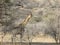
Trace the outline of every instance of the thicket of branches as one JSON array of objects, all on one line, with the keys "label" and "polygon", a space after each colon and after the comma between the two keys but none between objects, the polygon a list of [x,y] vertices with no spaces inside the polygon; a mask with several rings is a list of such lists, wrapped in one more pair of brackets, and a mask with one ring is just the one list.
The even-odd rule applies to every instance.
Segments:
[{"label": "thicket of branches", "polygon": [[[58,1],[54,1],[55,3],[50,2],[47,0],[47,2],[49,2],[48,5],[47,4],[43,4],[41,3],[41,5],[39,4],[39,6],[37,6],[37,4],[34,2],[34,3],[29,2],[29,6],[28,3],[27,4],[25,0],[22,2],[24,5],[21,7],[26,6],[26,7],[23,8],[26,8],[24,10],[26,9],[27,10],[29,9],[29,11],[32,10],[34,7],[39,7],[38,9],[36,9],[32,12],[33,16],[36,16],[32,18],[32,21],[30,23],[36,23],[36,22],[45,22],[47,24],[47,28],[43,25],[42,27],[38,27],[39,28],[39,32],[40,30],[44,30],[45,31],[44,33],[47,34],[51,35],[56,41],[58,43],[58,39],[60,44],[60,16],[55,9],[58,9],[59,8],[59,4],[56,3],[56,2],[58,2]],[[12,30],[12,28],[14,28],[15,24],[14,24],[14,21],[16,21],[19,16],[16,15],[16,16],[12,14],[12,13],[15,13],[15,12],[10,11],[12,10],[11,7],[16,6],[11,3],[10,0],[0,0],[1,3],[0,3],[0,25],[2,28],[0,31],[4,32],[4,33],[7,33],[7,31],[10,32]],[[21,6],[22,4],[19,2],[18,4],[21,4],[17,6]],[[54,11],[51,12],[48,12],[51,11],[50,9],[52,8],[52,10],[54,10]],[[23,15],[26,14],[22,10],[21,13],[24,13]],[[39,6],[45,7],[44,8],[39,7]],[[49,7],[49,8],[46,8],[46,7]],[[16,11],[17,9],[13,11]],[[42,9],[42,10],[39,10],[39,9]],[[26,11],[26,13],[28,12],[28,11]],[[49,14],[46,14],[46,12]],[[33,27],[33,28],[36,28],[36,27]],[[28,40],[29,40],[29,37],[28,37]],[[35,3],[36,5],[34,5]],[[36,12],[34,13],[34,11]],[[54,12],[55,10],[56,12]],[[30,30],[30,29],[27,29]],[[46,3],[46,1],[45,2]],[[33,5],[31,6],[31,5]],[[20,14],[20,12],[19,13]],[[16,13],[16,14],[18,14]],[[23,16],[23,17],[25,17]],[[28,27],[30,27],[28,26]],[[42,28],[40,29],[40,28]],[[37,33],[39,33],[37,32]],[[27,1],[28,2],[28,1]],[[26,4],[25,4],[26,3]],[[31,3],[31,4],[30,3]],[[44,9],[44,10],[43,9]],[[36,10],[36,11],[35,11]],[[43,11],[42,10],[43,10]],[[47,11],[46,10],[47,10]],[[59,10],[58,10],[59,11]],[[45,12],[44,12],[45,11]],[[12,12],[12,13],[11,13]],[[56,14],[55,13],[56,13]],[[22,15],[22,14],[21,15]],[[21,16],[22,17],[22,16]],[[41,24],[40,24],[41,25]],[[44,27],[43,26],[44,26]],[[6,29],[6,30],[5,30]],[[33,29],[32,29],[33,30]],[[35,30],[35,29],[34,29]],[[29,36],[29,35],[28,36]]]}]

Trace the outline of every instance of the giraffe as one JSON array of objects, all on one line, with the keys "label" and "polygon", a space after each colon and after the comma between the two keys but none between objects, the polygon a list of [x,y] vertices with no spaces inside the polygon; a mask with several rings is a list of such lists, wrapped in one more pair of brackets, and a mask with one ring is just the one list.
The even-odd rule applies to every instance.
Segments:
[{"label": "giraffe", "polygon": [[[19,34],[20,35],[20,41],[22,43],[22,38],[24,34],[25,29],[24,29],[26,25],[32,16],[32,14],[29,14],[18,26],[13,29],[17,29],[16,32],[13,33],[13,37],[11,38],[12,39],[12,44],[14,40],[13,40],[14,38],[13,37],[16,37],[16,35],[18,35]],[[17,28],[18,28],[18,29]],[[22,44],[21,45],[22,45]]]},{"label": "giraffe", "polygon": [[[14,37],[17,37],[15,36],[19,34],[20,36],[20,40],[22,38],[24,33],[25,29],[24,29],[26,25],[32,16],[32,14],[29,14],[19,25],[15,27],[13,26],[11,30],[9,27],[9,30],[5,29],[7,30],[3,30],[4,34],[3,38],[2,36],[2,41],[7,32],[10,33],[12,33],[13,36],[11,37],[12,43],[14,40],[13,41]],[[8,28],[8,27],[7,26],[7,28]]]}]

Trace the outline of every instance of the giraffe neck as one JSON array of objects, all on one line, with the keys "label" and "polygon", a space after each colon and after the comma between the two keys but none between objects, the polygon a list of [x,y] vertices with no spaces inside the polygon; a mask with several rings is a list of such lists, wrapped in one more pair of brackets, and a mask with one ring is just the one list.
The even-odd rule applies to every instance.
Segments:
[{"label": "giraffe neck", "polygon": [[32,17],[32,15],[28,15],[26,19],[24,20],[23,21],[21,24],[26,25],[31,17]]}]

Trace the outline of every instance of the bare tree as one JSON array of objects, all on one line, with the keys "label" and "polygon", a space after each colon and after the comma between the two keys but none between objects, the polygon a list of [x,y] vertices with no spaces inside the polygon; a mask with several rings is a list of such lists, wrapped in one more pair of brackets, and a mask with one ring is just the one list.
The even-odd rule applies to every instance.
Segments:
[{"label": "bare tree", "polygon": [[56,19],[55,18],[53,22],[53,20],[49,23],[48,27],[50,28],[48,29],[46,30],[50,30],[45,32],[48,34],[49,34],[55,39],[56,43],[60,43],[60,15],[59,17],[57,14]]}]

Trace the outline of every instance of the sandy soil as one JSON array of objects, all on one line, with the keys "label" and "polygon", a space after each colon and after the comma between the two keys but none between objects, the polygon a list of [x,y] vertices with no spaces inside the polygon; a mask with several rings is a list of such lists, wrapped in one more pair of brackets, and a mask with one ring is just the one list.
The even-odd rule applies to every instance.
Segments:
[{"label": "sandy soil", "polygon": [[[35,36],[37,37],[33,37],[32,42],[44,42],[51,43],[55,43],[55,40],[50,36]],[[11,36],[13,36],[8,34],[3,38],[3,42],[11,42]],[[19,36],[19,34],[15,40],[17,42],[19,42],[20,41]],[[0,43],[2,40],[2,36],[4,35],[0,35]]]}]

